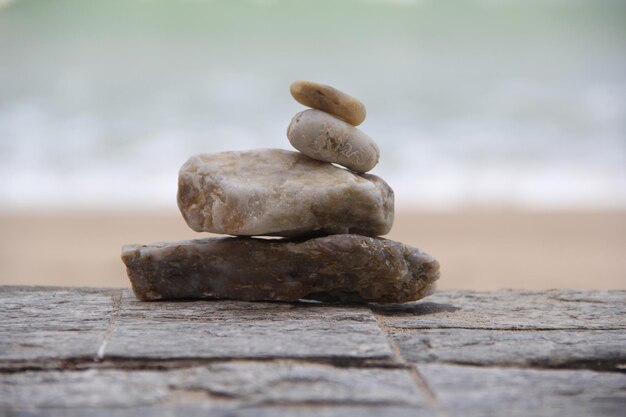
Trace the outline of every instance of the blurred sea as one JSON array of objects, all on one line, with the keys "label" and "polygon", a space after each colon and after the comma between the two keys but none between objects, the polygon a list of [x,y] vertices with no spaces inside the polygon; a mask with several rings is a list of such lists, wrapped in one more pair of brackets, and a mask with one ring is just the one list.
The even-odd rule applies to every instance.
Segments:
[{"label": "blurred sea", "polygon": [[626,208],[626,1],[591,0],[465,1],[358,0],[138,1],[0,0],[0,210],[175,208],[177,170],[191,153],[266,147],[290,148],[285,132],[292,115],[303,108],[289,96],[288,85],[297,78],[327,82],[359,98],[367,105],[368,117],[361,128],[381,145],[381,163],[374,170],[394,187],[399,208],[449,209],[466,208],[573,209]]}]

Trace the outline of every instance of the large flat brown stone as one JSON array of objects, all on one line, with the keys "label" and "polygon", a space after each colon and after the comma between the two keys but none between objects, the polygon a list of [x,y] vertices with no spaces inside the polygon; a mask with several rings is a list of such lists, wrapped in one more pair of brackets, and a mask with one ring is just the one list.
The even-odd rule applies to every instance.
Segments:
[{"label": "large flat brown stone", "polygon": [[414,248],[394,241],[357,235],[332,235],[304,240],[277,240],[242,238],[216,238],[145,245],[126,245],[122,251],[122,259],[126,266],[136,296],[143,300],[154,300],[192,298],[222,298],[246,300],[296,301],[304,298],[323,301],[378,302],[403,302],[420,299],[433,291],[435,282],[439,277],[439,264],[434,258]]}]

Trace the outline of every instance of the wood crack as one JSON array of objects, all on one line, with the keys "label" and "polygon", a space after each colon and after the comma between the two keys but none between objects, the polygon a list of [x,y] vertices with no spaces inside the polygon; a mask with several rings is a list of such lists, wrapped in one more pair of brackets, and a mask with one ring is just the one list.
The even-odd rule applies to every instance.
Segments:
[{"label": "wood crack", "polygon": [[413,382],[416,392],[424,397],[429,404],[443,417],[450,417],[450,415],[443,405],[438,399],[426,380],[419,372],[416,366],[407,362],[402,355],[398,346],[391,336],[391,329],[386,322],[386,318],[383,316],[378,314],[372,310],[372,312],[381,330],[385,335],[392,351],[396,362],[404,366],[408,369],[411,379]]},{"label": "wood crack", "polygon": [[81,371],[93,369],[123,370],[130,371],[143,371],[148,370],[163,371],[237,362],[260,363],[287,363],[331,366],[336,368],[367,369],[409,369],[410,365],[391,362],[386,359],[380,359],[344,357],[236,357],[201,358],[168,359],[156,358],[136,358],[114,357],[109,355],[104,359],[95,361],[90,358],[78,358],[59,360],[51,359],[47,360],[7,361],[0,361],[0,374],[7,374],[24,372],[69,371]]},{"label": "wood crack", "polygon": [[104,335],[101,343],[98,349],[94,358],[94,361],[98,362],[103,360],[105,354],[106,348],[115,330],[116,325],[119,314],[121,309],[122,291],[119,291],[111,296],[112,302],[111,312],[109,318],[108,325]]},{"label": "wood crack", "polygon": [[481,327],[459,326],[452,326],[440,325],[429,327],[409,327],[390,324],[385,326],[392,331],[419,331],[430,330],[453,329],[463,330],[486,331],[504,331],[527,332],[545,332],[558,331],[581,332],[622,331],[626,330],[626,327],[601,327],[593,328],[571,327],[551,328],[553,327],[539,328],[533,328],[529,327],[527,328],[505,327]]}]

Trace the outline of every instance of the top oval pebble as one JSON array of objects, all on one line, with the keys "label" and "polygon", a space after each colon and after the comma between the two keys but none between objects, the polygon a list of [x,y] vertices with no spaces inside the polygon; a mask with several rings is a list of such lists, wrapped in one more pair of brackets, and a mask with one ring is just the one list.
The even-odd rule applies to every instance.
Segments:
[{"label": "top oval pebble", "polygon": [[309,81],[300,80],[292,83],[290,87],[290,91],[295,100],[306,106],[323,111],[339,118],[349,123],[354,126],[361,124],[364,120],[366,116],[366,110],[364,105],[361,101],[330,86]]}]

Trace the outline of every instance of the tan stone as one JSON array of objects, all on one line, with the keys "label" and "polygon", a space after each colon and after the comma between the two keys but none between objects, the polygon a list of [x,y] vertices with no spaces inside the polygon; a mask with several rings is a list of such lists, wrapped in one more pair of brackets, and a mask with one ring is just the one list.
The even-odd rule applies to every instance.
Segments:
[{"label": "tan stone", "polygon": [[394,195],[392,189],[379,177],[366,174],[360,175],[332,165],[312,159],[300,153],[276,149],[225,152],[214,154],[202,154],[191,157],[182,167],[179,174],[178,205],[185,220],[193,230],[244,236],[260,235],[293,236],[314,233],[324,234],[353,233],[374,236],[387,234],[392,226],[394,214]]},{"label": "tan stone", "polygon": [[380,151],[376,143],[368,136],[357,128],[322,111],[311,109],[299,113],[294,116],[288,128],[287,135],[290,142],[295,148],[312,158],[331,163],[342,165],[354,171],[363,173],[372,169],[379,162]]},{"label": "tan stone", "polygon": [[407,245],[394,241],[357,235],[334,235],[303,240],[244,238],[216,238],[146,245],[126,245],[121,252],[135,295],[142,300],[193,298],[225,298],[241,300],[261,300],[294,301],[304,298],[325,301],[374,302],[403,302],[417,300],[432,293],[439,275],[439,264],[434,258]]},{"label": "tan stone", "polygon": [[290,87],[290,91],[293,97],[300,103],[306,106],[326,112],[338,117],[355,126],[361,124],[364,120],[366,116],[366,110],[364,104],[355,98],[336,89],[330,86],[310,81],[301,80],[293,82]]}]

